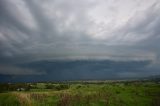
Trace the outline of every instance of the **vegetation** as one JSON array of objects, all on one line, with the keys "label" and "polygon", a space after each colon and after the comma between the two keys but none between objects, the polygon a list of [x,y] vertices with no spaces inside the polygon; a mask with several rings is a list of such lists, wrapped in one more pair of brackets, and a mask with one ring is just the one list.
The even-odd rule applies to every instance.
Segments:
[{"label": "vegetation", "polygon": [[[100,82],[98,81],[94,81],[88,82],[90,81],[86,82],[74,82],[52,83],[33,83],[11,84],[0,84],[0,91],[1,89],[0,98],[0,106],[160,106],[160,82],[142,81],[105,81]],[[20,91],[19,88],[24,88]]]}]

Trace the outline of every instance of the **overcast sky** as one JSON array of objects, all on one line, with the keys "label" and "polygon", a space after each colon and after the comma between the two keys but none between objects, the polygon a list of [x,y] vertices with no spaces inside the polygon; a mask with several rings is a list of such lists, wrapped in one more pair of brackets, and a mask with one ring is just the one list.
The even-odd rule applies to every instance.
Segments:
[{"label": "overcast sky", "polygon": [[[118,67],[115,62],[122,63],[122,69],[133,62],[132,72],[130,68],[121,73],[116,69],[112,72],[107,71],[107,73],[120,73],[117,75],[128,76],[137,76],[137,67],[140,73],[141,70],[141,75],[153,75],[160,74],[160,4],[160,0],[0,0],[0,75],[43,75],[49,73],[43,67],[43,70],[34,69],[30,66],[24,68],[18,64],[27,64],[40,61],[73,61],[77,60],[90,61],[92,60],[97,61],[107,60],[113,62],[112,67]],[[139,65],[134,64],[143,64],[139,69]],[[95,66],[91,62],[91,67]],[[74,63],[72,67],[75,67]],[[103,70],[107,70],[105,67]]]}]

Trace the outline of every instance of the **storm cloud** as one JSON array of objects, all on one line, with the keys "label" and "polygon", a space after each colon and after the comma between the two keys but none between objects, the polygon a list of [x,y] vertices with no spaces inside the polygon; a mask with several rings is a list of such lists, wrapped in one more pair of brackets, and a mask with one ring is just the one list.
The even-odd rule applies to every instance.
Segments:
[{"label": "storm cloud", "polygon": [[[158,0],[135,0],[103,0],[99,1],[95,0],[68,0],[70,1],[62,0],[0,0],[0,75],[11,75],[44,76],[44,78],[51,73],[53,77],[58,76],[60,77],[55,80],[62,79],[72,79],[71,76],[75,75],[79,79],[93,79],[117,77],[117,78],[124,77],[141,77],[160,74],[160,48],[159,44],[160,40],[160,1]],[[53,67],[44,66],[43,68],[38,68],[44,65],[42,64],[33,68],[35,63],[43,62],[42,61],[51,61]],[[60,62],[67,64],[73,64],[69,67],[62,68]],[[49,62],[44,62],[45,66]],[[94,61],[99,63],[93,64]],[[83,64],[79,63],[81,60]],[[55,64],[58,64],[57,68]]]}]

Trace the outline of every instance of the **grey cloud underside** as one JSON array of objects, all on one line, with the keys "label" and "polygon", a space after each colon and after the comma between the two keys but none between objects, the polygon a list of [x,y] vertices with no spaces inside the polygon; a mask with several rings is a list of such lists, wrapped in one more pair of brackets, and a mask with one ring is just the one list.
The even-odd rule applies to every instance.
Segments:
[{"label": "grey cloud underside", "polygon": [[[144,76],[156,74],[160,74],[159,70],[160,60],[160,29],[160,2],[155,0],[149,0],[148,4],[143,1],[136,1],[134,2],[129,0],[123,4],[124,1],[114,1],[110,0],[106,1],[84,0],[79,1],[75,0],[71,0],[67,1],[63,0],[48,0],[44,1],[32,0],[0,0],[0,74],[7,75],[24,75],[23,72],[27,75],[36,75],[41,76],[43,73],[46,77],[51,70],[53,76],[59,76],[59,80],[63,77],[68,78],[72,76],[76,73],[78,73],[79,79],[88,78],[106,78],[111,76],[114,77],[132,77],[145,74]],[[54,67],[50,67],[49,72],[47,66],[41,67],[44,64],[41,64],[35,68],[31,67],[33,62],[39,62],[44,60],[55,61],[68,61],[70,66],[71,67],[65,67],[61,70],[61,64],[53,62]],[[73,63],[71,62],[75,60],[82,60],[84,64],[83,65],[81,70],[81,63],[77,62]],[[98,66],[91,62],[93,61],[100,61]],[[27,64],[25,68],[18,64]],[[93,75],[91,70],[95,68],[97,71],[93,70],[94,74]],[[58,64],[57,70],[54,64]],[[126,6],[130,6],[127,11]],[[88,65],[84,65],[87,61]],[[37,67],[43,68],[41,70]],[[135,4],[135,8],[132,4]],[[133,67],[129,66],[133,65]],[[110,62],[103,62],[108,61]]]},{"label": "grey cloud underside", "polygon": [[[157,70],[153,72],[150,71],[150,68],[148,68],[151,63],[150,61],[132,61],[122,62],[107,60],[96,60],[98,61],[92,60],[75,60],[73,61],[38,61],[25,64],[17,64],[17,66],[22,68],[26,69],[26,68],[34,70],[45,70],[46,73],[45,74],[35,75],[23,75],[23,77],[22,79],[22,75],[15,75],[9,74],[10,75],[5,74],[0,76],[2,77],[1,81],[12,81],[10,82],[19,81],[44,81],[71,80],[93,80],[116,79],[123,79],[147,77],[155,74]],[[3,78],[3,76],[7,76],[9,78],[7,79]]]}]

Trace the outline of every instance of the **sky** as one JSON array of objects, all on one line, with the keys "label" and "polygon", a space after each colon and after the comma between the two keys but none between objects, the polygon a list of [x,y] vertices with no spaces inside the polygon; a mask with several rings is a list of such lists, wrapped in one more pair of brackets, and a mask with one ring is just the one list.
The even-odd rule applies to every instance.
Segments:
[{"label": "sky", "polygon": [[61,80],[110,79],[133,78],[140,78],[160,74],[160,12],[160,0],[86,0],[0,0],[0,81],[33,81]]}]

